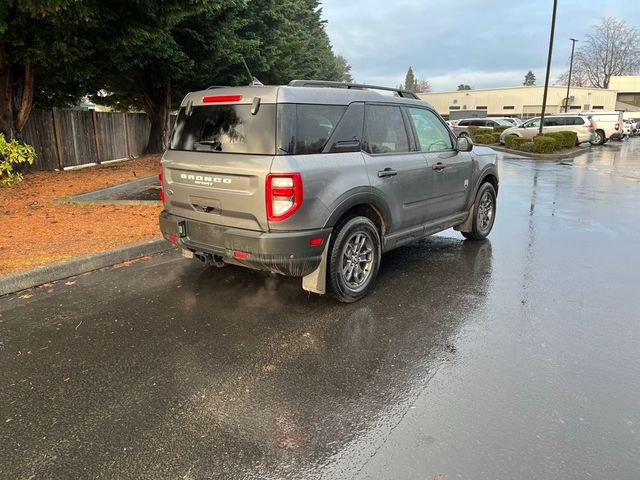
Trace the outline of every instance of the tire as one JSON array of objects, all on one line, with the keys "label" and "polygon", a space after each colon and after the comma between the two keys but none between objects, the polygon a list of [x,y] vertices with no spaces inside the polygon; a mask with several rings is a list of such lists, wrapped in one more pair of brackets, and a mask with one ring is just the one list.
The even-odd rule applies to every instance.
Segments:
[{"label": "tire", "polygon": [[340,302],[351,303],[359,300],[366,296],[373,288],[381,260],[381,242],[379,234],[375,226],[371,220],[363,216],[359,216],[346,219],[340,223],[336,229],[329,255],[328,264],[328,283],[330,294]]},{"label": "tire", "polygon": [[482,184],[478,191],[474,204],[473,217],[472,232],[461,232],[464,237],[469,240],[483,240],[488,236],[493,226],[495,220],[496,206],[496,194],[493,186],[488,182]]},{"label": "tire", "polygon": [[599,130],[597,130],[594,136],[594,140],[589,142],[592,145],[602,145],[606,142],[606,138],[603,131]]}]

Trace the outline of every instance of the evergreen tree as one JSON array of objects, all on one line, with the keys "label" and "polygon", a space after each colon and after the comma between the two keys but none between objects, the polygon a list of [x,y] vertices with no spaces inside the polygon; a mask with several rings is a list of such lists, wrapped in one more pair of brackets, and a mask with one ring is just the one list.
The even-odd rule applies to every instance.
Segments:
[{"label": "evergreen tree", "polygon": [[472,87],[466,84],[459,84],[457,88],[457,90],[461,91],[464,90],[471,90],[472,88]]},{"label": "evergreen tree", "polygon": [[530,69],[525,76],[524,79],[523,85],[526,86],[531,86],[535,85],[536,79],[535,75]]},{"label": "evergreen tree", "polygon": [[415,88],[416,84],[416,80],[411,66],[410,65],[407,72],[405,77],[404,88],[406,90],[413,91]]}]

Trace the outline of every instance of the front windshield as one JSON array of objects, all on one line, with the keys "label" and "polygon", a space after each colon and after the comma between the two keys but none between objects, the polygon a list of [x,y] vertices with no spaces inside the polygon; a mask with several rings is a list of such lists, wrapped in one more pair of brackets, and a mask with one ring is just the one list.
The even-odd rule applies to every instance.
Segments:
[{"label": "front windshield", "polygon": [[539,127],[540,125],[540,118],[535,118],[528,121],[523,124],[524,127]]},{"label": "front windshield", "polygon": [[508,126],[510,127],[514,125],[515,124],[507,120],[499,119],[495,121],[501,126]]}]

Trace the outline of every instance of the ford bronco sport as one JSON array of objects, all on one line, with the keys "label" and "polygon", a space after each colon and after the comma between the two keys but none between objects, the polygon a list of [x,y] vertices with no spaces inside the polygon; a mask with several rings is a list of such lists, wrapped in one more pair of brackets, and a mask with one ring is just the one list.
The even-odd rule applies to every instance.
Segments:
[{"label": "ford bronco sport", "polygon": [[340,301],[355,302],[371,291],[380,265],[382,253],[453,226],[469,239],[482,240],[490,233],[495,219],[498,176],[495,151],[485,147],[474,147],[468,138],[457,139],[434,109],[410,92],[355,84],[297,80],[286,86],[258,86],[214,88],[188,94],[181,103],[169,148],[162,157],[160,175],[164,208],[158,221],[164,237],[180,247],[184,255],[211,265],[233,264],[303,278],[303,289],[319,293],[329,292]]}]

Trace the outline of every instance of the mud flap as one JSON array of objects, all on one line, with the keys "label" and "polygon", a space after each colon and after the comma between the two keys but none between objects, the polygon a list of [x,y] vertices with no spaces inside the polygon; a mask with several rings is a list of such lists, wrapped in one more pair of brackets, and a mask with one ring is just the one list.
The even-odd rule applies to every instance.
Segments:
[{"label": "mud flap", "polygon": [[472,232],[473,226],[473,219],[475,204],[474,204],[469,211],[467,216],[464,221],[460,224],[454,227],[453,226],[454,230],[468,233]]},{"label": "mud flap", "polygon": [[331,235],[329,235],[326,240],[325,248],[324,248],[318,268],[309,274],[303,277],[302,282],[302,288],[307,291],[319,294],[326,294],[326,274],[328,253]]}]

